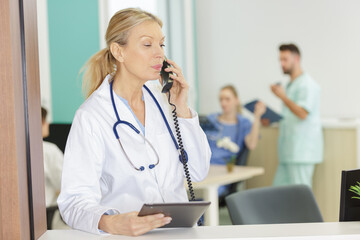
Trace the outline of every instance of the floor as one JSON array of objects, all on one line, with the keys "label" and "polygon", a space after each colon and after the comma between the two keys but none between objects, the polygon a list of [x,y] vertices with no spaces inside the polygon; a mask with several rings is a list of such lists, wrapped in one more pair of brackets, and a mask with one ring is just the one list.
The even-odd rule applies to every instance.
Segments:
[{"label": "floor", "polygon": [[221,207],[219,210],[219,225],[232,225],[232,224],[228,211],[227,207]]},{"label": "floor", "polygon": [[[219,208],[219,225],[232,225],[232,224],[227,207],[225,206]],[[237,184],[237,192],[242,191],[246,189],[246,182],[241,182]]]}]

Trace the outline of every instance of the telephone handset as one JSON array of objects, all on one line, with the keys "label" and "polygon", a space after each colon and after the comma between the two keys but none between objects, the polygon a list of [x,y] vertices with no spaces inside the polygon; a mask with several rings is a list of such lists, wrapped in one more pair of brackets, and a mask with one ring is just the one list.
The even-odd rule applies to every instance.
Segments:
[{"label": "telephone handset", "polygon": [[[172,74],[172,72],[166,72],[165,69],[172,66],[167,62],[166,58],[165,58],[160,74],[162,78],[162,83],[163,87],[162,89],[162,93],[168,93],[168,102],[173,108],[173,112],[172,110],[174,124],[177,138],[177,140],[179,147],[180,154],[179,158],[183,165],[185,175],[187,182],[188,188],[190,195],[190,201],[195,201],[195,196],[193,188],[190,174],[187,163],[187,155],[184,149],[177,115],[176,110],[176,105],[170,102],[170,89],[172,88],[173,84],[173,79],[170,78],[170,74]],[[199,227],[203,224],[200,218],[197,223]]]},{"label": "telephone handset", "polygon": [[169,67],[171,67],[171,66],[167,61],[165,57],[165,60],[164,60],[160,74],[162,78],[163,87],[162,92],[162,93],[166,93],[169,92],[173,84],[173,79],[170,78],[170,74],[172,74],[172,72],[166,72],[165,69]]}]

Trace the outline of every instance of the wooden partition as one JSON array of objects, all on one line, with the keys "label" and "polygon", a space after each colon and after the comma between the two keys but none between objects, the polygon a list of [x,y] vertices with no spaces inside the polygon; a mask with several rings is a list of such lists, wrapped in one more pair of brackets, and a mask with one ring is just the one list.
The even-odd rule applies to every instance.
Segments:
[{"label": "wooden partition", "polygon": [[32,204],[33,210],[34,232],[35,239],[36,238],[40,237],[46,229],[46,214],[44,174],[43,158],[42,141],[41,110],[40,85],[39,68],[38,43],[37,20],[37,13],[36,0],[23,0],[23,10],[25,50],[26,72],[28,115],[28,127],[31,168],[30,170],[31,174]]},{"label": "wooden partition", "polygon": [[40,110],[40,97],[38,59],[36,11],[36,0],[1,0],[0,5],[0,21],[1,25],[0,44],[0,80],[1,84],[0,91],[0,207],[0,239],[36,239],[41,236],[46,229],[44,183]]}]

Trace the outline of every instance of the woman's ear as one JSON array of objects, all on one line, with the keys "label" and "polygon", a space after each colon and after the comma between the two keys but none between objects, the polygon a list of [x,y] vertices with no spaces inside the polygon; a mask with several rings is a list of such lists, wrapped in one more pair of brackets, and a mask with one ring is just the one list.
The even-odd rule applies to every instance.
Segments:
[{"label": "woman's ear", "polygon": [[113,56],[118,62],[122,62],[124,61],[123,52],[123,47],[122,47],[117,43],[113,43],[115,42],[111,43],[110,47],[110,51]]}]

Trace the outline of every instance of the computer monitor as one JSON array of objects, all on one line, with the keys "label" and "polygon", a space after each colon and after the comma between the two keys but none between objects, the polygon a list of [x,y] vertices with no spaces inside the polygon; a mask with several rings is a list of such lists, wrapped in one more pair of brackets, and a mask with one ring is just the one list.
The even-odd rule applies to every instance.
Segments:
[{"label": "computer monitor", "polygon": [[357,185],[357,182],[360,182],[360,169],[355,169],[357,170],[352,170],[342,171],[341,189],[340,206],[340,216],[339,220],[342,221],[359,221],[360,219],[360,199],[355,199],[351,197],[355,196],[359,196],[349,190],[351,185],[352,186]]}]

